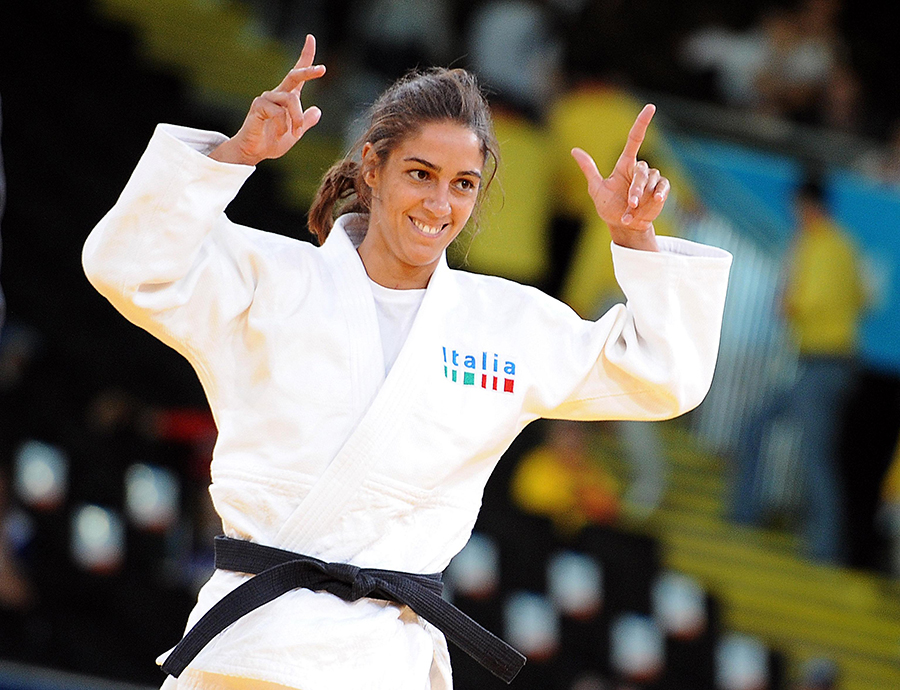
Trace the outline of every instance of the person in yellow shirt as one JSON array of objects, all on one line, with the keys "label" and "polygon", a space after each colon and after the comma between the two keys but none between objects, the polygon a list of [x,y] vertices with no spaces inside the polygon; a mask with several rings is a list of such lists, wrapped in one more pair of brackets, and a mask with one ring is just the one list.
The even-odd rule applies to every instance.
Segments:
[{"label": "person in yellow shirt", "polygon": [[[620,299],[620,292],[614,277],[609,247],[611,240],[608,229],[602,220],[597,221],[593,207],[582,199],[585,180],[577,178],[580,172],[566,157],[571,148],[587,140],[598,165],[614,165],[619,154],[615,149],[615,142],[628,133],[630,114],[641,107],[636,96],[611,78],[579,71],[572,74],[568,84],[554,100],[547,113],[547,131],[553,143],[555,177],[554,184],[554,233],[570,234],[571,257],[558,259],[561,269],[559,296],[583,316],[593,317],[609,299]],[[670,198],[681,203],[692,197],[691,185],[673,156],[668,155],[664,136],[658,129],[648,133],[644,146],[645,156],[653,166],[666,169],[672,190]],[[664,213],[655,221],[660,234],[678,236],[681,231]]]},{"label": "person in yellow shirt", "polygon": [[[497,275],[547,290],[550,270],[551,239],[549,235],[553,200],[552,187],[554,154],[552,144],[544,125],[513,105],[497,98],[491,104],[495,132],[503,164],[482,205],[477,240],[473,241],[470,232],[463,232],[452,247],[451,260],[466,270]],[[570,156],[569,165],[580,175],[580,170]],[[584,176],[580,191],[584,193]]]},{"label": "person in yellow shirt", "polygon": [[792,328],[801,357],[807,360],[821,358],[845,360],[854,356],[858,345],[859,322],[865,301],[857,251],[848,234],[830,216],[821,198],[822,193],[817,183],[809,182],[801,189],[798,200],[800,226],[791,253],[784,302],[785,314]]},{"label": "person in yellow shirt", "polygon": [[859,256],[851,238],[830,214],[824,198],[823,188],[817,179],[809,178],[798,190],[796,202],[798,229],[786,257],[786,281],[782,303],[783,312],[795,339],[799,357],[798,373],[793,385],[773,399],[760,416],[747,425],[737,451],[738,475],[732,516],[742,523],[760,523],[764,510],[759,490],[764,470],[759,458],[762,439],[770,425],[778,419],[787,421],[800,436],[795,461],[803,481],[803,540],[808,556],[822,562],[837,563],[843,560],[844,509],[837,450],[846,402],[853,383],[860,322],[865,306],[864,288]]},{"label": "person in yellow shirt", "polygon": [[619,488],[615,481],[589,452],[585,425],[580,422],[552,420],[544,427],[545,439],[526,453],[517,465],[511,481],[511,498],[516,507],[526,513],[549,517],[562,535],[571,537],[587,524],[609,524],[616,520],[620,511]]},{"label": "person in yellow shirt", "polygon": [[[619,153],[615,148],[617,139],[627,135],[630,114],[640,107],[640,101],[615,75],[583,56],[569,55],[566,83],[548,109],[546,130],[552,143],[554,179],[552,266],[550,290],[585,318],[594,318],[624,298],[615,279],[610,249],[611,238],[607,224],[598,219],[594,208],[582,199],[584,180],[579,178],[580,172],[566,157],[572,148],[588,139],[594,158],[607,166],[614,165]],[[620,420],[603,423],[607,430],[621,439],[623,451],[631,468],[631,480],[622,497],[622,511],[638,519],[646,519],[662,504],[668,483],[669,468],[658,428],[645,422]],[[666,168],[671,185],[671,202],[689,206],[694,203],[694,194],[689,180],[669,151],[664,131],[657,128],[644,141],[644,153],[653,166]],[[662,214],[656,222],[660,234],[678,236],[682,231],[669,215]]]}]

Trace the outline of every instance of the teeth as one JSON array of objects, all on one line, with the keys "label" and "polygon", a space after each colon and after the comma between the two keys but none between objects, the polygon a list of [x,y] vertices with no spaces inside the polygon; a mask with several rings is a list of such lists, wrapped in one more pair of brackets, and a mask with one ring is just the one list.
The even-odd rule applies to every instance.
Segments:
[{"label": "teeth", "polygon": [[419,230],[426,234],[431,235],[436,235],[442,230],[443,226],[437,227],[427,225],[415,219],[412,219],[413,222]]}]

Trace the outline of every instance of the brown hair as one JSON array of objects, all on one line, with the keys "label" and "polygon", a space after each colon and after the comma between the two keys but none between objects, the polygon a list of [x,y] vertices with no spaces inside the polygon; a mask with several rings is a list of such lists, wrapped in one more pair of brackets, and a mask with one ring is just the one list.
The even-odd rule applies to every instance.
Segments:
[{"label": "brown hair", "polygon": [[430,68],[424,71],[413,71],[396,82],[383,93],[371,107],[368,127],[343,159],[334,164],[325,174],[308,213],[308,225],[310,232],[316,235],[320,245],[324,243],[337,217],[346,213],[357,212],[368,213],[371,193],[363,178],[363,166],[356,160],[364,144],[370,143],[379,163],[383,163],[394,149],[408,137],[414,135],[425,123],[450,121],[465,126],[478,135],[485,163],[491,160],[493,164],[481,191],[486,190],[495,175],[499,158],[489,107],[474,75],[464,69]]}]

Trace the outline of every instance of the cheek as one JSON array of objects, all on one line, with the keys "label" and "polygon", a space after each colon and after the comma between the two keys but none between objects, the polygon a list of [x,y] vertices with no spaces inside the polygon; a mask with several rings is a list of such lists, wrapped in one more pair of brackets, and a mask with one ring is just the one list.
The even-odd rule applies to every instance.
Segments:
[{"label": "cheek", "polygon": [[476,205],[476,199],[465,199],[455,205],[456,222],[464,226],[473,213]]},{"label": "cheek", "polygon": [[386,205],[391,213],[405,215],[420,202],[419,196],[413,191],[402,185],[398,185],[389,191],[385,198]]},{"label": "cheek", "polygon": [[375,214],[384,218],[396,219],[406,214],[409,208],[409,202],[402,189],[392,188],[384,185],[382,188],[373,191],[371,210]]}]

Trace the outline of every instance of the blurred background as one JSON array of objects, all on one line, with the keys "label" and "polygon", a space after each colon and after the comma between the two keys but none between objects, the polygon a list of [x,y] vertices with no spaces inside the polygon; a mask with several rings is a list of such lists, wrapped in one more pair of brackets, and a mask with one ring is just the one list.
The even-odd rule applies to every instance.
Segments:
[{"label": "blurred background", "polygon": [[[643,102],[659,108],[641,155],[671,178],[674,190],[657,231],[721,246],[735,254],[716,376],[706,402],[684,418],[662,423],[534,423],[514,444],[491,480],[473,539],[447,571],[448,598],[526,653],[530,660],[513,687],[570,690],[896,690],[900,685],[900,198],[900,86],[890,57],[896,29],[884,4],[861,1],[585,0],[48,0],[4,3],[0,11],[0,103],[3,167],[0,282],[7,304],[0,340],[0,690],[157,688],[163,678],[153,659],[177,642],[199,586],[212,571],[211,537],[220,531],[206,491],[215,428],[194,373],[181,358],[126,321],[89,287],[80,268],[80,249],[89,231],[115,201],[158,121],[235,132],[254,95],[279,83],[311,31],[329,75],[304,90],[304,101],[322,106],[324,118],[286,158],[260,166],[228,211],[234,220],[308,241],[304,214],[322,173],[358,132],[358,118],[381,88],[412,66],[462,65],[476,71],[490,91],[502,156],[500,176],[474,227],[451,250],[454,265],[534,283],[590,319],[621,298],[612,276],[606,228],[595,219],[570,148],[581,145],[608,173]],[[502,685],[453,649],[458,689]]]}]

